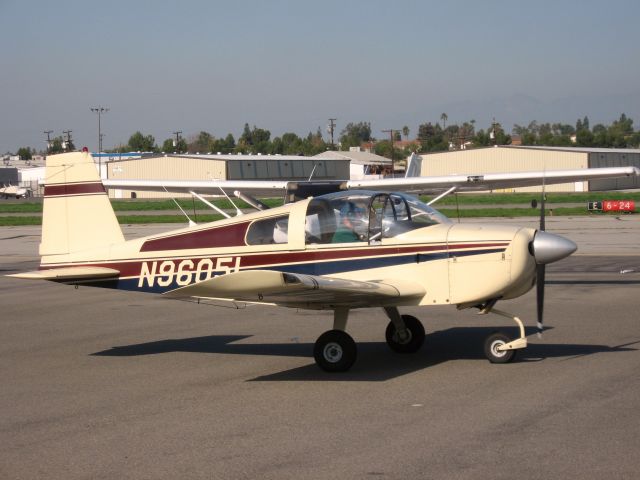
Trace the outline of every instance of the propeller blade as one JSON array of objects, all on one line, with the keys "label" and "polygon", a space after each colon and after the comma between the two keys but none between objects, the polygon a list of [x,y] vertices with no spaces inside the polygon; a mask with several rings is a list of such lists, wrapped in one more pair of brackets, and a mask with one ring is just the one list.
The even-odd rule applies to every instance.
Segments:
[{"label": "propeller blade", "polygon": [[[540,339],[543,331],[544,292],[545,284],[545,264],[540,264],[536,266],[536,289],[537,323],[537,328],[538,330],[537,335]],[[540,206],[540,231],[545,231],[546,226],[545,223],[545,178],[543,174],[542,185],[542,190]]]},{"label": "propeller blade", "polygon": [[544,231],[545,229],[545,179],[543,174],[542,192],[541,197],[540,208],[541,208],[540,212],[540,230]]},{"label": "propeller blade", "polygon": [[536,266],[536,292],[537,314],[537,319],[538,337],[540,337],[543,331],[543,321],[544,299],[545,275],[545,269],[546,265],[542,264]]}]

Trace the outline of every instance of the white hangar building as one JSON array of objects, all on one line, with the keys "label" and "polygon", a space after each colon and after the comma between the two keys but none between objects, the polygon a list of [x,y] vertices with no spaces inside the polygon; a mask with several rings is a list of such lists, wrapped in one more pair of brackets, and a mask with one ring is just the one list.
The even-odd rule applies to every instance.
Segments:
[{"label": "white hangar building", "polygon": [[[107,166],[107,178],[123,180],[130,179],[157,180],[287,180],[298,181],[311,179],[318,180],[343,180],[349,178],[349,159],[337,157],[320,158],[300,156],[264,155],[204,154],[202,155],[177,155],[145,156],[129,159],[112,159]],[[113,198],[159,198],[185,196],[160,192],[148,192],[117,189],[109,189],[109,196]]]},{"label": "white hangar building", "polygon": [[[477,174],[503,172],[558,170],[630,166],[640,167],[640,149],[610,149],[600,148],[500,146],[485,148],[426,154],[421,155],[421,176],[433,176],[459,174]],[[636,177],[606,179],[555,185],[549,185],[545,190],[569,192],[618,190],[640,188],[640,179]],[[540,187],[525,187],[508,191],[540,191]]]}]

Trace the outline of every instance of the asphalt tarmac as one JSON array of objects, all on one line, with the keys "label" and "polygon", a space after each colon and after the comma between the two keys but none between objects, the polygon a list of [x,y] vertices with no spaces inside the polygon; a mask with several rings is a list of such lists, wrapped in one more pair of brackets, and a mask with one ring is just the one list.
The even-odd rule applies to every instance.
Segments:
[{"label": "asphalt tarmac", "polygon": [[[547,479],[551,478],[632,479],[640,478],[640,251],[640,216],[547,218],[547,230],[567,235],[580,245],[577,254],[548,268],[545,313],[547,330],[541,339],[530,336],[530,346],[510,365],[492,365],[483,357],[483,338],[497,329],[512,328],[508,319],[445,307],[401,309],[422,319],[429,336],[421,352],[407,356],[391,353],[384,341],[385,315],[378,309],[353,312],[348,329],[358,343],[359,357],[351,372],[332,375],[318,370],[312,358],[313,341],[332,324],[331,314],[256,306],[238,310],[167,300],[155,296],[27,281],[0,277],[0,479],[163,479],[192,478],[223,479],[381,478],[402,479]],[[36,269],[40,227],[0,227],[0,274]],[[530,328],[535,324],[535,293],[531,292],[519,299],[499,304],[499,308],[518,314]],[[127,227],[127,237],[149,234],[167,227]],[[535,224],[535,219],[512,219],[509,223]]]}]

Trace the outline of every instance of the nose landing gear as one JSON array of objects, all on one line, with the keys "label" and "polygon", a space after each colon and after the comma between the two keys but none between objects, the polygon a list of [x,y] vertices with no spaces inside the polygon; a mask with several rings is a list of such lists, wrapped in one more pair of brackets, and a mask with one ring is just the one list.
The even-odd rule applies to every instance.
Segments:
[{"label": "nose landing gear", "polygon": [[492,363],[500,364],[512,362],[516,355],[516,350],[527,348],[527,340],[525,336],[525,331],[523,323],[518,317],[506,312],[494,308],[491,305],[486,308],[481,309],[479,314],[493,313],[515,321],[519,328],[520,337],[512,341],[509,336],[502,332],[495,332],[486,339],[484,345],[484,352],[487,359]]}]

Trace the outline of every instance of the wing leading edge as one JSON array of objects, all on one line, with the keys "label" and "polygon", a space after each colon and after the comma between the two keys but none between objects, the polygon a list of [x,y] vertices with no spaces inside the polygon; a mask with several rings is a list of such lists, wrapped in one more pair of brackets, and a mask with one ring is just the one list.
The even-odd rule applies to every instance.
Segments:
[{"label": "wing leading edge", "polygon": [[373,281],[359,281],[265,270],[248,270],[215,277],[198,283],[173,290],[164,294],[170,298],[192,298],[215,299],[256,303],[266,303],[295,308],[330,309],[339,306],[352,308],[391,305],[408,302],[412,299],[419,300],[425,293],[424,288],[418,284],[397,279]]}]

